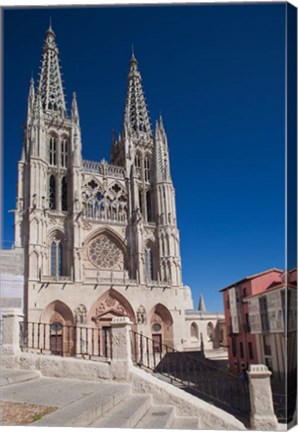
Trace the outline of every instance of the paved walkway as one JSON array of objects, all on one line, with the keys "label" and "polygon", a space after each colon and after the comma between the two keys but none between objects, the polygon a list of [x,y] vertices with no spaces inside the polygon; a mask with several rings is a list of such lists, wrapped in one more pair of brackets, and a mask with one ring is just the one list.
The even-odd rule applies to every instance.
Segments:
[{"label": "paved walkway", "polygon": [[75,401],[87,396],[102,388],[108,384],[103,381],[96,382],[63,378],[42,377],[38,371],[27,371],[2,368],[1,373],[0,387],[1,400],[12,402],[33,404],[56,407],[62,407],[70,404]]}]

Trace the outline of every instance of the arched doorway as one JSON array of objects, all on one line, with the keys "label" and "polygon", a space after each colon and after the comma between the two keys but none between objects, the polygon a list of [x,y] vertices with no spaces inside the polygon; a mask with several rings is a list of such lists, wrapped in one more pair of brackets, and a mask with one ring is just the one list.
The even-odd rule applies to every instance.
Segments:
[{"label": "arched doorway", "polygon": [[[75,350],[74,343],[74,318],[71,309],[64,303],[59,300],[56,300],[48,305],[43,312],[41,318],[41,322],[47,325],[42,328],[43,334],[42,336],[50,352],[55,355],[66,356],[73,355]],[[48,340],[48,343],[45,341]]]},{"label": "arched doorway", "polygon": [[162,351],[162,343],[168,346],[173,347],[173,320],[170,312],[165,306],[161,304],[157,304],[152,310],[151,319],[151,335],[152,335],[154,351],[158,352]]},{"label": "arched doorway", "polygon": [[98,329],[98,339],[96,342],[98,345],[98,350],[104,354],[109,352],[109,346],[111,342],[111,322],[113,318],[124,316],[128,317],[133,324],[132,329],[136,330],[136,318],[132,307],[125,297],[114,289],[111,289],[103,294],[95,303],[90,310],[88,316],[88,323]]}]

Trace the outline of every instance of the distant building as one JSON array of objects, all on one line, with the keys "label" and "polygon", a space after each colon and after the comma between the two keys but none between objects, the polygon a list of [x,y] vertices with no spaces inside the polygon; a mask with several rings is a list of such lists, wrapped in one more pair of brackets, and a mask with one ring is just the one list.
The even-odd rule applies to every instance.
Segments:
[{"label": "distant building", "polygon": [[227,344],[226,329],[224,317],[224,313],[212,312],[208,312],[206,308],[204,299],[201,293],[199,301],[198,310],[186,310],[185,312],[186,328],[188,328],[190,333],[190,338],[184,341],[184,349],[190,351],[204,348],[205,351],[221,348],[225,348]]},{"label": "distant building", "polygon": [[[293,333],[296,329],[296,270],[287,275],[281,270],[273,268],[269,270],[247,277],[221,290],[223,294],[225,317],[227,329],[228,345],[229,369],[238,372],[244,367],[258,363],[266,364],[276,374],[284,373],[286,361],[285,354],[288,345],[288,355],[293,357],[296,346],[294,341],[295,337],[291,339],[290,345],[285,342],[286,315],[288,318],[288,331]],[[287,306],[289,311],[287,316]]]},{"label": "distant building", "polygon": [[256,339],[257,354],[258,362],[267,365],[269,369],[273,371],[275,378],[283,378],[286,371],[291,372],[296,369],[297,349],[296,331],[297,329],[297,270],[293,270],[287,275],[281,274],[281,283],[274,283],[270,286],[264,292],[250,296],[243,300],[248,304],[250,328],[251,333],[255,335]]}]

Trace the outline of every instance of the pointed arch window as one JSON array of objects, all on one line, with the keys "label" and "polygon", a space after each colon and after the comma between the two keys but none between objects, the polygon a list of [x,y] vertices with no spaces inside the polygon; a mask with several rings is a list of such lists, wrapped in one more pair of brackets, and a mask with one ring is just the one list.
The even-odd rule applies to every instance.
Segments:
[{"label": "pointed arch window", "polygon": [[67,167],[68,157],[68,142],[66,138],[63,138],[61,141],[61,166],[63,167]]},{"label": "pointed arch window", "polygon": [[68,209],[68,195],[67,178],[65,177],[62,178],[61,193],[61,205],[62,211],[67,211]]},{"label": "pointed arch window", "polygon": [[144,171],[145,181],[148,182],[150,181],[150,159],[148,155],[147,154],[144,160]]},{"label": "pointed arch window", "polygon": [[51,276],[62,276],[63,274],[63,246],[61,240],[53,240],[51,244]]},{"label": "pointed arch window", "polygon": [[152,192],[148,191],[146,193],[146,200],[147,216],[147,220],[148,222],[152,222],[152,215],[151,198],[151,193]]},{"label": "pointed arch window", "polygon": [[137,168],[141,168],[141,158],[139,153],[136,153],[135,160],[135,167]]},{"label": "pointed arch window", "polygon": [[52,136],[50,136],[49,141],[49,161],[50,165],[56,166],[57,162],[57,141],[56,137]]},{"label": "pointed arch window", "polygon": [[51,175],[49,179],[49,208],[53,210],[57,209],[56,208],[56,180],[54,175]]},{"label": "pointed arch window", "polygon": [[145,272],[148,280],[150,281],[154,280],[154,276],[153,259],[153,254],[151,249],[149,248],[150,249],[145,249]]},{"label": "pointed arch window", "polygon": [[142,214],[142,215],[144,214],[143,209],[143,196],[142,191],[143,190],[139,189],[139,207],[140,211]]}]

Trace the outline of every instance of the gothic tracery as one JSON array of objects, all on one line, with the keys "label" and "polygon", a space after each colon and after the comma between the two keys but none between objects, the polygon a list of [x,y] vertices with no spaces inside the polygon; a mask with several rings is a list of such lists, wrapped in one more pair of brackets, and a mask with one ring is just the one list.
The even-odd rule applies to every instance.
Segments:
[{"label": "gothic tracery", "polygon": [[105,234],[101,234],[93,240],[91,242],[89,246],[89,255],[90,259],[95,266],[99,268],[106,269],[110,269],[116,266],[120,261],[122,256],[122,252],[114,242]]}]

